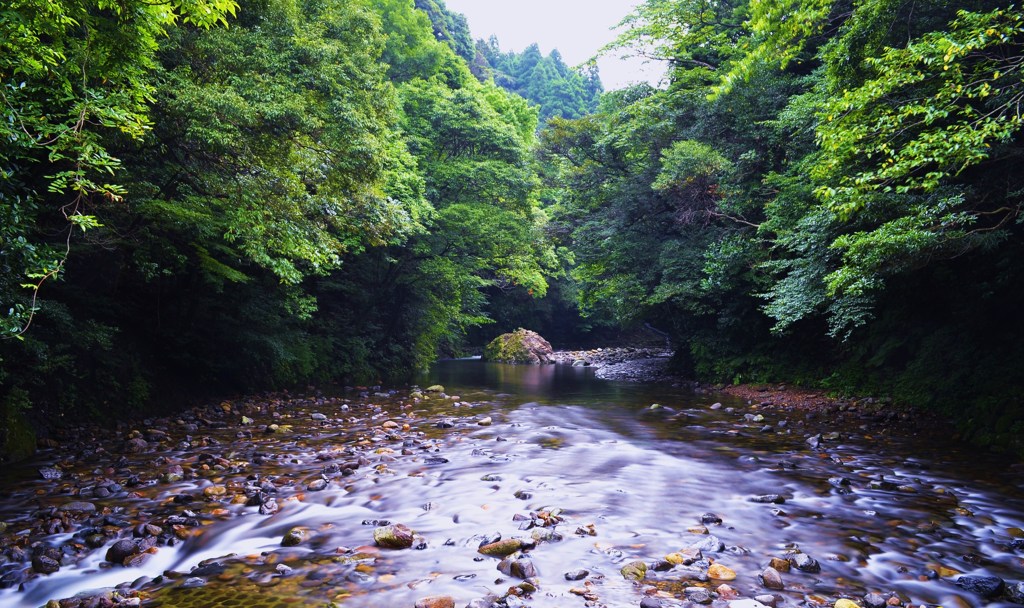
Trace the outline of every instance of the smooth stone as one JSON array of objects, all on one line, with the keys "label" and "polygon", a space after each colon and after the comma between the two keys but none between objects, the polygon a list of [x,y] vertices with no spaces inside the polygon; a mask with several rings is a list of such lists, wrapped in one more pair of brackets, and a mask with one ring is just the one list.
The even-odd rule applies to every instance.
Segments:
[{"label": "smooth stone", "polygon": [[199,577],[191,577],[186,579],[185,579],[181,586],[184,588],[196,588],[205,586],[207,581],[203,578]]},{"label": "smooth stone", "polygon": [[107,551],[104,558],[111,563],[123,564],[125,559],[139,552],[138,544],[135,541],[127,539],[122,539],[115,542]]},{"label": "smooth stone", "polygon": [[737,599],[739,596],[739,592],[728,584],[723,583],[716,588],[715,592],[721,600],[728,600]]},{"label": "smooth stone", "polygon": [[327,420],[327,416],[321,413],[312,413],[311,415],[311,419],[317,421],[325,421]]},{"label": "smooth stone", "polygon": [[716,514],[708,512],[710,513],[704,513],[701,517],[701,523],[706,524],[722,524],[723,522],[722,518]]},{"label": "smooth stone", "polygon": [[444,392],[445,389],[443,385],[432,385],[423,390],[425,391],[423,392]]},{"label": "smooth stone", "polygon": [[226,495],[227,491],[226,487],[222,485],[212,485],[204,488],[203,493],[207,498],[213,498],[220,497]]},{"label": "smooth stone", "polygon": [[663,603],[659,599],[651,597],[646,597],[640,600],[640,608],[663,608]]},{"label": "smooth stone", "polygon": [[442,595],[435,596],[427,596],[416,601],[415,608],[455,608],[455,601],[452,596]]},{"label": "smooth stone", "polygon": [[791,566],[789,560],[784,559],[776,557],[772,557],[768,565],[773,568],[777,570],[781,573],[790,572]]},{"label": "smooth stone", "polygon": [[487,555],[497,557],[505,557],[514,553],[522,548],[523,544],[522,539],[512,538],[492,542],[478,547],[478,552]]},{"label": "smooth stone", "polygon": [[582,569],[577,569],[564,573],[565,580],[570,581],[577,581],[581,580],[585,578],[590,574],[588,570]]},{"label": "smooth stone", "polygon": [[834,604],[834,608],[861,608],[857,603],[851,600],[844,598],[842,598],[837,600]]},{"label": "smooth stone", "polygon": [[[755,596],[754,600],[768,607],[773,608],[776,606],[777,600],[776,596],[768,594],[761,595]],[[753,608],[759,608],[754,606]]]},{"label": "smooth stone", "polygon": [[491,417],[485,417],[481,419],[480,419],[477,424],[481,426],[488,426],[492,425],[493,422]]},{"label": "smooth stone", "polygon": [[769,494],[752,497],[750,500],[751,502],[765,504],[784,504],[786,501],[785,497],[777,494]]},{"label": "smooth stone", "polygon": [[411,547],[414,541],[414,535],[411,529],[402,524],[395,524],[375,528],[373,535],[375,543],[380,547],[398,549],[402,549]]},{"label": "smooth stone", "polygon": [[[1024,582],[1018,582],[1007,586],[1006,593],[1007,598],[1013,602],[1019,604],[1024,604]],[[874,608],[873,606],[868,608]]]},{"label": "smooth stone", "polygon": [[884,608],[887,604],[887,598],[879,593],[872,592],[865,595],[863,599],[864,605],[868,608]]},{"label": "smooth stone", "polygon": [[775,568],[767,567],[758,575],[763,587],[774,590],[781,590],[785,588],[780,573]]},{"label": "smooth stone", "polygon": [[724,581],[730,581],[735,580],[737,575],[735,571],[719,563],[716,563],[711,565],[708,571],[708,576],[712,579]]},{"label": "smooth stone", "polygon": [[713,600],[711,592],[707,589],[703,587],[688,587],[684,589],[684,594],[687,600],[699,604],[710,604]]},{"label": "smooth stone", "polygon": [[325,489],[327,485],[327,481],[323,479],[317,479],[310,482],[307,486],[307,490],[314,492],[321,491]]},{"label": "smooth stone", "polygon": [[977,594],[987,598],[993,597],[999,594],[1003,590],[1005,583],[1002,578],[992,576],[964,575],[958,578],[955,584],[963,589]]},{"label": "smooth stone", "polygon": [[51,467],[43,467],[39,469],[40,476],[45,480],[60,480],[63,476],[63,471],[57,468]]},{"label": "smooth stone", "polygon": [[46,548],[34,555],[31,561],[33,570],[38,573],[43,574],[51,574],[59,571],[61,565],[60,561],[61,557],[61,552],[57,548]]},{"label": "smooth stone", "polygon": [[620,572],[624,578],[628,580],[641,581],[646,577],[647,569],[646,563],[642,561],[634,561],[627,564],[620,569]]},{"label": "smooth stone", "polygon": [[294,527],[287,532],[282,538],[281,545],[286,547],[290,547],[299,545],[306,540],[308,533],[307,529],[300,527]]},{"label": "smooth stone", "polygon": [[795,567],[803,572],[814,573],[819,573],[821,569],[819,562],[805,553],[797,553],[790,558],[790,560]]}]

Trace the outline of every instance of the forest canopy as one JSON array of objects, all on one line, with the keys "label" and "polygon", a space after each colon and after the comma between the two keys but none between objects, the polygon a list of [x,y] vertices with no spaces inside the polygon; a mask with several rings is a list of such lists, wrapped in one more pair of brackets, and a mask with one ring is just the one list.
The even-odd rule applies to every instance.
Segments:
[{"label": "forest canopy", "polygon": [[522,324],[567,342],[587,340],[601,327],[655,326],[670,333],[681,373],[704,382],[783,381],[892,398],[957,414],[977,440],[1005,445],[1017,442],[1024,353],[1022,267],[1024,15],[1003,0],[921,5],[897,1],[645,0],[623,22],[614,47],[670,63],[666,84],[605,92],[594,65],[567,66],[558,52],[503,51],[496,39],[474,41],[466,19],[437,0],[167,0],[14,0],[0,10],[0,411],[9,430],[59,419],[144,412],[199,396],[316,383],[394,380]]}]

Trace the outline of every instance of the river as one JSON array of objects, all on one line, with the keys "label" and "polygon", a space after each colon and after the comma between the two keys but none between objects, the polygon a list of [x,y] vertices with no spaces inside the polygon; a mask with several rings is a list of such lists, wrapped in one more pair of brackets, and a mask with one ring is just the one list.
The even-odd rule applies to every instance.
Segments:
[{"label": "river", "polygon": [[[251,397],[195,409],[178,417],[122,425],[116,432],[77,428],[32,461],[9,467],[0,474],[2,535],[0,607],[25,608],[122,585],[112,597],[126,605],[176,607],[281,606],[410,607],[426,596],[450,596],[460,608],[491,593],[505,597],[501,605],[537,607],[681,605],[684,597],[703,602],[699,588],[718,593],[715,605],[751,608],[754,596],[773,595],[776,606],[832,606],[838,599],[920,606],[1011,606],[1024,578],[1024,496],[1021,467],[944,439],[907,437],[861,425],[835,426],[728,398],[664,386],[598,380],[590,370],[565,366],[507,366],[471,361],[442,361],[420,385],[443,384],[443,394],[402,391]],[[500,537],[526,540],[519,571],[500,572],[498,558],[479,554],[477,546]],[[416,532],[412,548],[387,549],[374,546],[374,529],[399,522]],[[762,579],[767,565],[797,563],[798,552],[821,565],[780,572],[784,589],[767,590]],[[957,585],[961,577],[999,577],[1006,588],[988,595]],[[35,574],[29,559],[47,549],[61,567],[51,574]],[[128,539],[127,567],[105,561],[113,544]],[[711,561],[736,573],[736,580],[704,580]],[[621,569],[637,561],[649,567],[642,581],[629,580]],[[295,546],[282,546],[282,540],[294,529]],[[528,561],[528,585],[516,576]],[[688,548],[704,543],[700,557]]]}]

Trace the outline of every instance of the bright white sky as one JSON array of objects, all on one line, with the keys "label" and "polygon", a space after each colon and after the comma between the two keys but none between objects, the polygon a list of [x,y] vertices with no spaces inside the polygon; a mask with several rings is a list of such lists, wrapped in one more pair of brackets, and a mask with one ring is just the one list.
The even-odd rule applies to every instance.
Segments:
[{"label": "bright white sky", "polygon": [[[545,56],[557,47],[566,63],[573,66],[581,64],[593,56],[603,46],[615,38],[617,33],[611,30],[642,0],[444,0],[447,7],[466,16],[473,39],[488,39],[492,34],[497,36],[503,51],[521,51],[533,43],[538,43]],[[623,60],[615,57],[605,57],[598,60],[602,82],[607,90],[618,89],[635,82],[644,81],[656,84],[664,69],[654,64],[646,64],[640,59]]]}]

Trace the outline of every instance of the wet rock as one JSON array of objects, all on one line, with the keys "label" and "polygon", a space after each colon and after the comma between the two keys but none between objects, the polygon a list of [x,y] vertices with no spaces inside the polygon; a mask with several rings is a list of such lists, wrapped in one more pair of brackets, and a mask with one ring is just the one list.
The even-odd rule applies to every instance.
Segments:
[{"label": "wet rock", "polygon": [[203,493],[206,498],[211,499],[215,499],[223,496],[227,494],[227,488],[223,485],[212,485],[204,488]]},{"label": "wet rock", "polygon": [[577,581],[585,579],[590,574],[588,570],[582,569],[578,569],[564,573],[565,580],[570,581]]},{"label": "wet rock", "polygon": [[527,579],[537,576],[537,572],[535,566],[529,558],[525,556],[521,556],[516,558],[508,557],[501,561],[498,565],[498,570],[507,575],[521,579]]},{"label": "wet rock", "polygon": [[688,601],[698,604],[710,604],[713,600],[711,592],[707,589],[703,587],[687,587],[684,591],[684,595]]},{"label": "wet rock", "polygon": [[620,572],[623,577],[628,580],[641,581],[646,577],[647,569],[647,565],[642,561],[634,561],[627,564],[620,569]]},{"label": "wet rock", "polygon": [[481,419],[480,419],[477,424],[481,426],[488,426],[492,425],[493,422],[491,417],[485,417]]},{"label": "wet rock", "polygon": [[703,553],[698,549],[692,547],[667,555],[665,560],[675,565],[689,565],[695,562],[703,559]]},{"label": "wet rock", "polygon": [[146,451],[149,445],[148,442],[140,437],[137,437],[130,439],[125,443],[124,450],[130,454],[137,454]]},{"label": "wet rock", "polygon": [[443,385],[433,385],[428,387],[423,391],[426,392],[439,393],[444,392],[445,389]]},{"label": "wet rock", "polygon": [[818,434],[807,438],[806,442],[812,449],[816,449],[821,445],[822,439],[821,434]]},{"label": "wet rock", "polygon": [[781,590],[785,588],[780,573],[775,568],[767,567],[758,576],[759,580],[765,588],[773,590]]},{"label": "wet rock", "polygon": [[837,600],[834,604],[833,608],[861,608],[857,603],[849,599],[843,598]]},{"label": "wet rock", "polygon": [[776,557],[772,557],[768,565],[773,568],[777,570],[781,573],[789,572],[791,568],[791,564],[788,560]]},{"label": "wet rock", "polygon": [[43,574],[51,574],[56,572],[60,569],[62,555],[59,549],[52,547],[47,547],[35,552],[31,561],[33,570],[38,573]]},{"label": "wet rock", "polygon": [[731,581],[736,579],[736,572],[729,568],[719,563],[714,563],[708,570],[708,576],[712,579],[726,581]]},{"label": "wet rock", "polygon": [[123,539],[115,542],[106,552],[105,559],[109,562],[117,564],[124,564],[128,558],[139,553],[139,547],[136,541],[128,539]]},{"label": "wet rock", "polygon": [[996,597],[1002,591],[1005,585],[1004,581],[1000,577],[990,576],[966,575],[958,578],[956,582],[957,586],[965,590],[979,595],[986,598]]},{"label": "wet rock", "polygon": [[452,420],[446,419],[436,423],[435,427],[441,429],[445,429],[452,428],[456,425]]},{"label": "wet rock", "polygon": [[872,592],[864,596],[863,601],[865,608],[884,608],[887,604],[887,598],[879,593]]},{"label": "wet rock", "polygon": [[427,596],[416,601],[415,608],[455,608],[455,601],[452,596],[442,595],[435,596]]},{"label": "wet rock", "polygon": [[721,517],[714,513],[704,513],[701,517],[701,524],[714,524],[719,525],[723,523],[723,521]]},{"label": "wet rock", "polygon": [[321,413],[312,413],[310,417],[311,417],[312,420],[317,421],[325,421],[327,420],[327,416]]},{"label": "wet rock", "polygon": [[327,481],[324,479],[317,479],[310,482],[307,486],[307,490],[312,492],[316,492],[324,490],[327,486]]},{"label": "wet rock", "polygon": [[[1020,582],[1008,585],[1007,586],[1005,592],[1007,598],[1011,601],[1018,604],[1024,604],[1024,582]],[[868,608],[874,608],[873,606]]]},{"label": "wet rock", "polygon": [[546,364],[555,362],[551,345],[543,338],[535,332],[521,328],[513,332],[501,335],[494,339],[485,347],[482,358],[486,361],[519,364]]},{"label": "wet rock", "polygon": [[750,498],[750,502],[765,504],[783,504],[787,501],[784,496],[777,494],[769,494],[765,495],[761,495]]},{"label": "wet rock", "polygon": [[646,597],[641,600],[640,604],[640,608],[663,608],[663,604],[661,600],[651,597]]},{"label": "wet rock", "polygon": [[790,558],[791,563],[799,570],[810,573],[819,573],[821,569],[819,562],[815,559],[804,553],[797,553]]},{"label": "wet rock", "polygon": [[199,577],[189,577],[183,581],[182,585],[180,585],[184,588],[195,588],[202,587],[206,585],[206,579]]},{"label": "wet rock", "polygon": [[61,479],[64,475],[63,471],[57,468],[53,467],[43,467],[39,469],[39,473],[42,479],[50,481],[57,480]]},{"label": "wet rock", "polygon": [[411,547],[414,541],[414,535],[413,531],[403,524],[395,524],[376,528],[373,533],[374,540],[377,545],[384,548],[403,549]]},{"label": "wet rock", "polygon": [[715,590],[716,595],[717,593],[719,599],[728,600],[737,599],[739,596],[739,592],[735,589],[727,584],[721,584]]},{"label": "wet rock", "polygon": [[708,536],[695,543],[691,544],[689,548],[704,552],[720,552],[724,550],[725,546],[723,542],[717,537],[713,535],[708,535]]},{"label": "wet rock", "polygon": [[[776,606],[778,600],[776,596],[768,594],[761,595],[755,596],[754,600],[759,603],[768,607],[773,608]],[[760,608],[757,606],[751,606],[750,608]]]},{"label": "wet rock", "polygon": [[297,546],[303,543],[308,538],[308,529],[303,527],[292,527],[283,537],[281,541],[281,546],[288,547]]},{"label": "wet rock", "polygon": [[530,492],[525,490],[519,490],[514,493],[515,497],[521,500],[527,500],[531,499],[534,495]]},{"label": "wet rock", "polygon": [[489,543],[483,545],[478,548],[478,552],[487,555],[495,557],[505,557],[518,551],[523,547],[523,543],[521,539],[511,538]]}]

